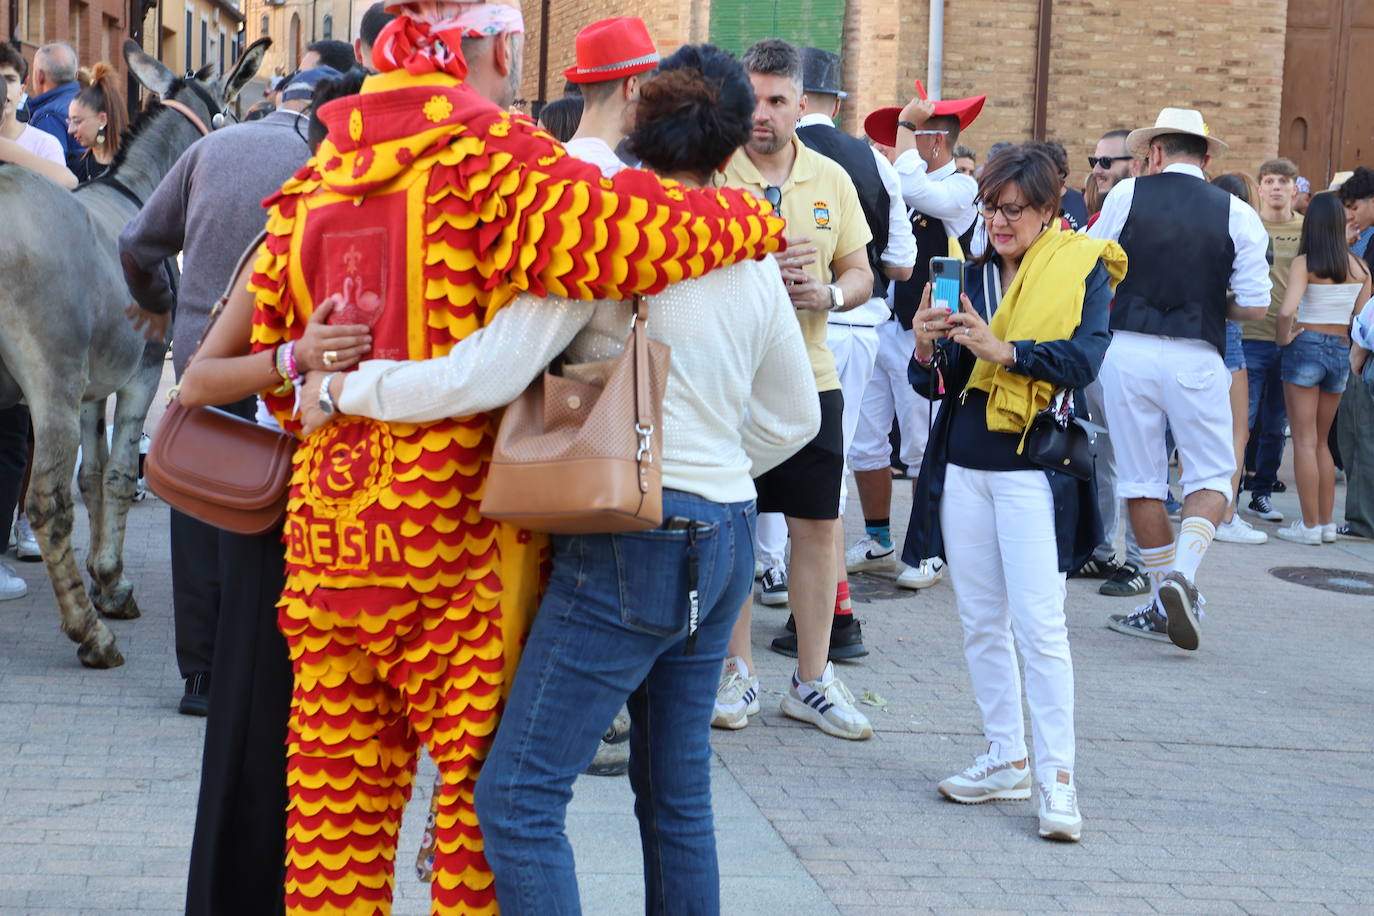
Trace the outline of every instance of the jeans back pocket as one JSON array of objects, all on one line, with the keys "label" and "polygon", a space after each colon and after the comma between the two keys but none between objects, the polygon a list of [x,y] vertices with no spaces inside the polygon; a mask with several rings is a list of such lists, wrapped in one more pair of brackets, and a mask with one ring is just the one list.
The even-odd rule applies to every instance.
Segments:
[{"label": "jeans back pocket", "polygon": [[714,580],[714,567],[721,524],[702,522],[694,529],[658,529],[611,536],[619,582],[621,619],[626,626],[648,634],[667,637],[687,634],[691,610],[690,592],[693,586],[689,569],[689,553],[696,553],[696,590],[704,595],[708,584]]}]

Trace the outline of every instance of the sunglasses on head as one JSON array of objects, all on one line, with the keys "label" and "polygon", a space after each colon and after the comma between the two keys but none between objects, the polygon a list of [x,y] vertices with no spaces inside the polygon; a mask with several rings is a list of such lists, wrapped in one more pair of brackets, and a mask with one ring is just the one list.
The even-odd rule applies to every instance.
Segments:
[{"label": "sunglasses on head", "polygon": [[1110,169],[1115,162],[1132,160],[1135,157],[1128,155],[1110,157],[1106,156],[1100,157],[1096,157],[1092,156],[1088,157],[1089,167],[1091,168],[1099,166],[1105,170]]}]

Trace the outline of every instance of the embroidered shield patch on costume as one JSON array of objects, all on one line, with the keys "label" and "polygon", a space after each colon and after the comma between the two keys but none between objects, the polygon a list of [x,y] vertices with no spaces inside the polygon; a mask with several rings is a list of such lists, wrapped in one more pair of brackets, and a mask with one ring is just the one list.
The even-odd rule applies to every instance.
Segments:
[{"label": "embroidered shield patch on costume", "polygon": [[828,228],[830,213],[827,203],[822,201],[813,203],[813,213],[816,225],[820,228]]},{"label": "embroidered shield patch on costume", "polygon": [[376,325],[385,304],[387,269],[385,253],[388,249],[388,233],[385,227],[373,227],[350,232],[330,232],[324,236],[325,276],[327,294],[338,297],[339,303],[329,317],[328,324],[363,324],[372,327]]}]

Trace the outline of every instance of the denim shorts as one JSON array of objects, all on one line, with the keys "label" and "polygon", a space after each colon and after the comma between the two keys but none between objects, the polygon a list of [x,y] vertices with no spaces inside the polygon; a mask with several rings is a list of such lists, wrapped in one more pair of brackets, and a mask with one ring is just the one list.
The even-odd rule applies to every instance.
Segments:
[{"label": "denim shorts", "polygon": [[1295,384],[1304,387],[1319,387],[1321,391],[1329,393],[1342,393],[1345,389],[1349,373],[1350,340],[1347,336],[1323,333],[1306,330],[1299,334],[1296,339],[1281,350],[1281,378],[1283,382]]},{"label": "denim shorts", "polygon": [[1226,321],[1226,327],[1225,350],[1223,354],[1223,359],[1226,369],[1230,372],[1236,372],[1246,369],[1245,355],[1241,340],[1241,323],[1237,321]]}]

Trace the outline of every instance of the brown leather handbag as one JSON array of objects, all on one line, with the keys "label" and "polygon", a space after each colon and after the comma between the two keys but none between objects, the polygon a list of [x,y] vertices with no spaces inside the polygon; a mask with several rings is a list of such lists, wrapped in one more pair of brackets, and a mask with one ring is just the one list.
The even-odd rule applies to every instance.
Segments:
[{"label": "brown leather handbag", "polygon": [[[173,389],[167,409],[156,430],[146,458],[145,475],[149,488],[171,507],[205,523],[237,534],[264,535],[281,526],[285,515],[296,438],[281,431],[265,427],[214,407],[185,407]],[[257,249],[261,237],[245,251],[227,289],[215,307],[201,344],[222,312],[240,272]]]},{"label": "brown leather handbag", "polygon": [[653,528],[662,523],[661,463],[662,459],[662,412],[671,348],[648,337],[646,326],[648,306],[637,298],[629,338],[621,357],[608,363],[604,382],[597,378],[596,364],[562,367],[562,375],[548,369],[506,408],[500,423],[481,506],[482,514],[532,530],[553,533],[615,533]]}]

